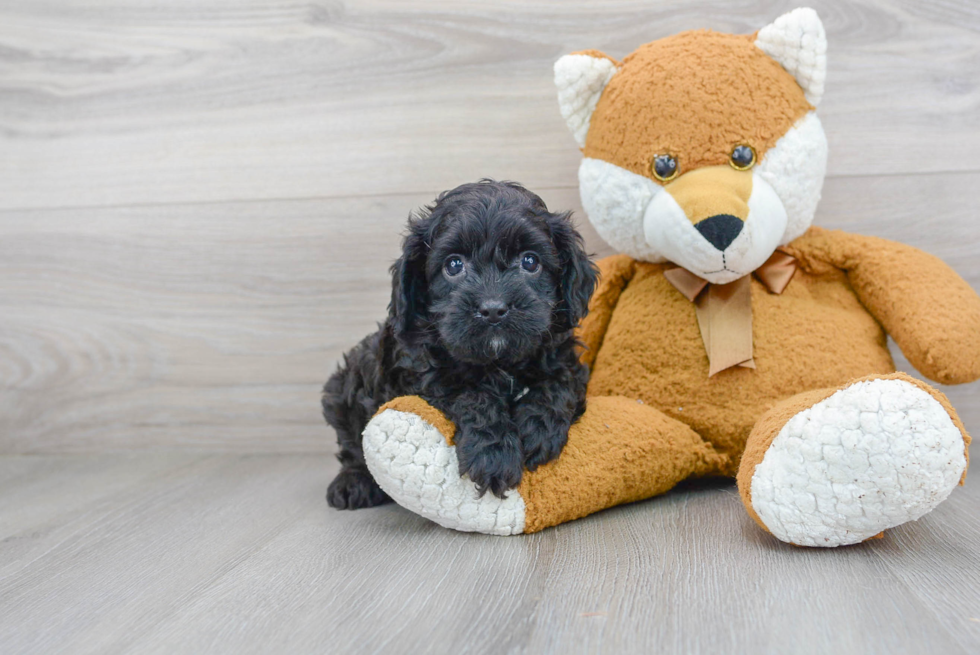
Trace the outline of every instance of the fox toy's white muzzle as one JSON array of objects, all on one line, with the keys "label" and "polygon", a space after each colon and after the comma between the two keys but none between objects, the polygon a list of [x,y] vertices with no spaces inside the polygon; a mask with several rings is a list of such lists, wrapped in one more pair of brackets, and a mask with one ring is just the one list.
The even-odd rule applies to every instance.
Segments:
[{"label": "fox toy's white muzzle", "polygon": [[[802,235],[812,224],[826,169],[827,142],[817,114],[810,112],[788,131],[744,176],[742,184],[732,184],[731,171],[726,181],[721,170],[705,174],[703,168],[683,173],[664,187],[649,178],[600,159],[584,158],[578,171],[583,208],[600,236],[612,247],[641,261],[656,263],[672,261],[712,283],[725,284],[751,272],[764,263],[776,248]],[[730,219],[716,218],[727,215],[744,222],[740,230]],[[732,203],[724,200],[725,193],[736,198]],[[714,217],[713,225],[702,223]]]},{"label": "fox toy's white muzzle", "polygon": [[[745,198],[741,198],[720,179],[716,181],[706,174],[703,185],[681,194],[672,193],[673,183],[661,188],[648,205],[643,215],[643,230],[646,241],[667,260],[677,264],[711,283],[726,284],[752,272],[766,261],[778,246],[787,226],[787,213],[772,187],[757,175],[745,172],[735,174],[747,177]],[[711,173],[710,169],[700,169],[687,175],[703,172]],[[683,175],[677,182],[685,182]]]}]

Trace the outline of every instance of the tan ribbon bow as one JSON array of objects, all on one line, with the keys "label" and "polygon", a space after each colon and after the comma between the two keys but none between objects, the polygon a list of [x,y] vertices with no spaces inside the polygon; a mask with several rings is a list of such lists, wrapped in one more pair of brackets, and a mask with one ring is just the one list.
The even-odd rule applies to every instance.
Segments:
[{"label": "tan ribbon bow", "polygon": [[[734,366],[754,368],[752,334],[751,280],[748,275],[725,285],[712,284],[681,267],[665,270],[663,275],[682,295],[695,304],[697,318],[704,346],[709,359],[709,377]],[[766,262],[753,273],[772,293],[781,294],[790,282],[797,268],[797,259],[778,249]]]}]

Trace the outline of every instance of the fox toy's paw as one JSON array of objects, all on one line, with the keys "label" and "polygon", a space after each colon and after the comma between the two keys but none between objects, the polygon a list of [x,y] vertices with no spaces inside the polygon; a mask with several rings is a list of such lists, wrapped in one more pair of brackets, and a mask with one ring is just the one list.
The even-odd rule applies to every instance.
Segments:
[{"label": "fox toy's paw", "polygon": [[389,403],[369,422],[363,434],[363,453],[369,469],[382,489],[401,506],[445,527],[457,530],[498,535],[511,535],[524,533],[525,504],[517,489],[509,490],[502,499],[491,493],[480,494],[474,481],[460,475],[456,447],[449,444],[454,428],[439,412],[417,397],[401,397]]},{"label": "fox toy's paw", "polygon": [[945,500],[964,475],[967,463],[966,450],[969,440],[943,394],[900,373],[886,378],[860,380],[840,390],[801,394],[772,409],[753,430],[737,477],[744,502],[757,522],[782,541],[805,546],[837,546],[862,542],[889,528],[920,518]]},{"label": "fox toy's paw", "polygon": [[636,400],[617,397],[596,397],[589,399],[589,407],[568,433],[567,443],[559,458],[524,473],[518,487],[505,492],[503,499],[489,493],[481,495],[476,485],[467,475],[460,476],[454,425],[419,397],[399,397],[384,405],[363,431],[363,453],[369,469],[381,488],[403,507],[448,528],[497,535],[532,533],[614,506],[664,493],[688,477],[719,474],[730,464],[727,456],[718,454],[689,427]]}]

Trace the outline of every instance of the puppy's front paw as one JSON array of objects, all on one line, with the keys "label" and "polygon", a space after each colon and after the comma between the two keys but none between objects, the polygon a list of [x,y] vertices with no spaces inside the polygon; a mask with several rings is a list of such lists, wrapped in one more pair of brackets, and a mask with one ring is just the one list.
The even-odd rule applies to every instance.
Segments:
[{"label": "puppy's front paw", "polygon": [[390,497],[382,490],[367,471],[359,469],[344,468],[337,476],[328,487],[326,498],[329,506],[338,509],[357,509],[376,506],[391,501]]},{"label": "puppy's front paw", "polygon": [[564,424],[554,426],[540,427],[522,435],[524,455],[524,465],[529,471],[534,471],[541,465],[556,459],[562,451],[568,440],[568,426]]},{"label": "puppy's front paw", "polygon": [[485,444],[480,443],[466,447],[458,447],[457,452],[459,459],[460,475],[468,475],[482,497],[489,489],[496,497],[504,498],[506,491],[517,486],[520,482],[523,471],[522,455],[516,440],[508,440]]}]

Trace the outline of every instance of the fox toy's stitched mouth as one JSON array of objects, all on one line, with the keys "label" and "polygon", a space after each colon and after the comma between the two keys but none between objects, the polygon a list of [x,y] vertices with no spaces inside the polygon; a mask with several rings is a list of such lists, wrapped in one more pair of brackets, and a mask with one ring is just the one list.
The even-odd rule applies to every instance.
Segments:
[{"label": "fox toy's stitched mouth", "polygon": [[702,276],[713,275],[724,272],[730,272],[740,276],[743,275],[738,271],[736,271],[727,267],[727,263],[725,254],[726,253],[722,252],[722,258],[723,268],[718,270],[710,271],[705,271],[701,273]]},{"label": "fox toy's stitched mouth", "polygon": [[712,275],[724,272],[729,272],[734,273],[738,275],[742,274],[737,271],[733,270],[726,267],[722,267],[724,268],[713,271],[706,271],[701,273],[701,275]]}]

